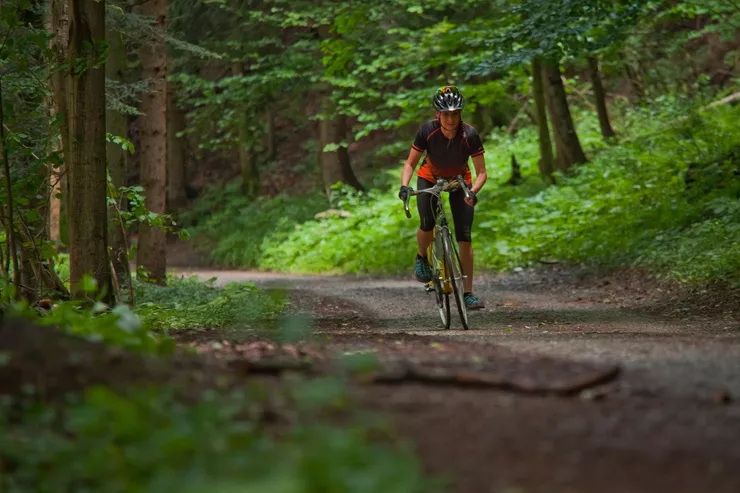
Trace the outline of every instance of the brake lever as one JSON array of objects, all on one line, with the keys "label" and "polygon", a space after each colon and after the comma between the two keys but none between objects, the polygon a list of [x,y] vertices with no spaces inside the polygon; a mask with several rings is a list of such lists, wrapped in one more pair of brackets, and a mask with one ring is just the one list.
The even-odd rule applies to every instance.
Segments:
[{"label": "brake lever", "polygon": [[411,196],[413,192],[413,189],[409,187],[408,190],[404,203],[404,210],[407,218],[411,218],[411,212],[410,214],[409,204]]},{"label": "brake lever", "polygon": [[464,179],[462,175],[458,175],[456,178],[461,188],[462,188],[466,198],[471,198],[471,195],[472,196],[470,191],[466,185]]}]

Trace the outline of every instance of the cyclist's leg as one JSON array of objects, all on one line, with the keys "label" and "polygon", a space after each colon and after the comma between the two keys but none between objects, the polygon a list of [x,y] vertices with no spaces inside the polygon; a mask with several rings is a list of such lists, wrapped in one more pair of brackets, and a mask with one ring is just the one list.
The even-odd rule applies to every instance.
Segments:
[{"label": "cyclist's leg", "polygon": [[[419,213],[420,221],[420,226],[417,232],[417,240],[418,250],[415,262],[415,272],[417,279],[421,282],[429,282],[432,276],[432,272],[427,257],[427,250],[433,239],[433,231],[435,224],[434,212],[438,199],[430,194],[421,194],[417,196],[417,209]],[[418,176],[417,185],[417,190],[422,190],[427,188],[431,188],[434,184]]]},{"label": "cyclist's leg", "polygon": [[[420,219],[420,226],[417,232],[418,253],[422,256],[425,256],[428,248],[432,241],[435,222],[434,212],[437,204],[437,198],[430,194],[421,194],[417,196],[417,208]],[[433,187],[433,183],[419,176],[417,182],[417,190],[421,190]]]},{"label": "cyclist's leg", "polygon": [[474,207],[469,206],[464,200],[464,193],[460,190],[450,193],[449,201],[455,227],[455,235],[459,248],[460,258],[466,278],[464,284],[465,299],[469,309],[484,308],[483,303],[476,297],[472,294],[473,278],[474,256],[471,231],[474,218]]}]

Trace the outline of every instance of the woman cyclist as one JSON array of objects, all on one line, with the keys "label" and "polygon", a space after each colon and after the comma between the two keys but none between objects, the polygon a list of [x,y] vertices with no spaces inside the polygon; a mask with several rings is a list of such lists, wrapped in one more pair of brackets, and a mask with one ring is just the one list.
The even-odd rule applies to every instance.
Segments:
[{"label": "woman cyclist", "polygon": [[[436,91],[432,101],[437,119],[426,122],[418,131],[403,169],[399,196],[404,202],[409,192],[408,186],[420,158],[426,151],[426,156],[418,173],[417,190],[433,187],[437,178],[451,179],[462,174],[472,194],[467,199],[461,189],[449,193],[449,202],[454,222],[455,235],[459,246],[461,260],[466,277],[464,281],[464,299],[467,308],[472,310],[484,308],[484,303],[472,293],[473,275],[473,250],[471,240],[471,231],[477,199],[476,195],[487,180],[482,140],[476,130],[470,125],[462,121],[461,112],[464,106],[464,97],[456,86],[444,86]],[[415,276],[420,282],[427,283],[432,280],[432,271],[426,256],[428,248],[432,241],[435,222],[434,214],[437,198],[429,194],[417,195],[417,207],[420,218],[420,227],[417,233],[418,250],[415,262]],[[468,163],[470,157],[476,170],[476,181],[471,185],[471,174]]]}]

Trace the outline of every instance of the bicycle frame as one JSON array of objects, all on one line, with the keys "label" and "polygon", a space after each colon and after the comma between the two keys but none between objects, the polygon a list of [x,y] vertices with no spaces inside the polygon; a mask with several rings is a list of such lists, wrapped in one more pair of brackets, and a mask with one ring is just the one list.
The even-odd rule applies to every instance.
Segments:
[{"label": "bicycle frame", "polygon": [[[438,233],[443,229],[447,229],[449,233],[449,227],[445,213],[443,199],[439,196],[437,202],[437,206],[435,212],[435,226],[433,230],[433,238],[428,250],[428,258],[434,259],[435,264],[439,265],[439,278],[443,294],[452,294],[453,290],[450,280],[449,271],[446,260],[443,254],[443,248],[441,244],[441,238]],[[435,275],[437,273],[435,268]]]},{"label": "bicycle frame", "polygon": [[[428,249],[428,258],[432,259],[440,265],[439,271],[443,294],[452,294],[453,288],[450,279],[449,269],[442,253],[442,247],[439,243],[439,231],[446,229],[450,235],[449,226],[444,210],[444,203],[441,192],[445,191],[449,192],[461,187],[468,198],[470,194],[462,176],[460,174],[451,181],[443,179],[438,179],[435,185],[429,189],[420,190],[415,192],[412,190],[405,202],[405,210],[407,217],[411,217],[409,209],[409,200],[411,195],[417,195],[420,193],[430,193],[437,197],[436,211],[434,211],[435,221],[435,226],[433,230],[433,239]],[[451,245],[456,258],[459,258],[456,242],[450,241]],[[463,278],[466,277],[463,272]]]}]

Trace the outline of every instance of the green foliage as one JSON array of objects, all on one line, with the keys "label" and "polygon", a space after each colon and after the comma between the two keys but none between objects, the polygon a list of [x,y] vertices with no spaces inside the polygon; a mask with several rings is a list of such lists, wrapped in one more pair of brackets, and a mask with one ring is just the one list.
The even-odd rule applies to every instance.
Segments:
[{"label": "green foliage", "polygon": [[669,229],[654,237],[650,248],[643,251],[637,258],[637,264],[662,272],[666,276],[693,283],[707,283],[717,281],[728,282],[735,288],[740,288],[740,218],[740,200],[727,197],[721,197],[706,203],[703,216],[708,218],[685,226]]},{"label": "green foliage", "polygon": [[189,224],[197,221],[197,225],[191,228],[197,245],[210,253],[212,259],[219,264],[247,268],[259,267],[264,250],[281,244],[294,230],[297,225],[309,220],[317,213],[327,208],[328,203],[325,195],[318,193],[305,196],[290,196],[285,193],[272,198],[261,198],[253,202],[241,193],[238,183],[233,183],[225,188],[213,187],[205,192],[192,211],[182,218]]},{"label": "green foliage", "polygon": [[[119,305],[112,308],[93,300],[60,302],[50,310],[34,310],[24,302],[6,306],[7,316],[17,316],[41,325],[59,327],[63,332],[89,340],[141,352],[165,354],[172,350],[174,343],[167,335],[170,330],[212,328],[246,328],[262,322],[274,321],[281,315],[288,299],[282,290],[266,290],[258,288],[252,283],[230,283],[222,287],[215,286],[215,278],[204,282],[195,277],[177,277],[170,275],[167,286],[160,286],[138,280],[134,282],[137,305],[134,310],[126,305]],[[88,278],[85,286],[92,297],[96,289],[93,278]],[[63,255],[57,264],[62,272],[66,269]]]},{"label": "green foliage", "polygon": [[121,347],[132,351],[148,353],[169,354],[174,348],[174,342],[167,336],[153,333],[143,325],[140,317],[124,304],[111,309],[100,302],[91,307],[88,303],[76,301],[61,302],[47,312],[42,314],[32,309],[24,302],[8,306],[7,315],[22,318],[43,326],[53,326],[67,334],[112,346]]},{"label": "green foliage", "polygon": [[[48,198],[44,182],[48,169],[58,167],[61,163],[61,155],[54,151],[49,139],[49,131],[55,129],[58,121],[51,118],[46,103],[50,90],[46,81],[53,69],[51,51],[48,47],[49,35],[41,26],[41,13],[34,3],[23,0],[11,0],[0,5],[0,102],[2,110],[3,141],[0,145],[3,160],[7,156],[10,184],[3,181],[0,187],[0,202],[6,207],[8,200],[8,190],[12,191],[13,201],[13,221],[17,230],[23,223],[34,240],[25,247],[34,247],[39,250],[41,259],[49,259],[53,254],[53,249],[36,235],[43,228],[42,205]],[[9,224],[5,209],[2,215],[4,230]]]},{"label": "green foliage", "polygon": [[[161,214],[153,212],[145,206],[145,189],[140,185],[115,187],[109,172],[107,178],[107,205],[115,210],[115,220],[121,222],[127,231],[141,224],[145,224],[151,227],[158,228],[169,233],[176,231],[177,223],[170,214]],[[111,141],[120,145],[125,149],[133,148],[131,142],[124,138],[112,137]],[[181,239],[189,239],[189,231],[178,227],[177,232]],[[122,224],[113,224],[112,227],[120,228]]]},{"label": "green foliage", "polygon": [[[58,413],[47,407],[26,413],[22,423],[11,426],[0,414],[0,463],[7,472],[0,477],[0,489],[9,493],[77,491],[104,492],[138,491],[145,492],[178,491],[197,493],[214,491],[294,493],[325,492],[374,493],[379,491],[405,493],[430,491],[430,482],[423,477],[418,463],[406,448],[392,447],[370,439],[383,429],[354,420],[340,429],[321,421],[302,418],[278,438],[272,438],[258,420],[266,403],[267,387],[258,386],[249,391],[236,391],[225,395],[209,392],[192,405],[183,404],[170,388],[147,388],[121,395],[100,387],[88,390],[83,399]],[[330,408],[338,393],[327,391],[326,382],[308,382],[296,387],[311,395],[311,407],[306,409],[305,399],[291,391],[282,391],[281,400],[296,403],[301,416],[310,413],[310,408]]]},{"label": "green foliage", "polygon": [[286,302],[285,294],[278,290],[266,291],[258,288],[252,283],[231,283],[221,287],[215,287],[215,278],[203,282],[195,277],[185,278],[176,278],[171,276],[168,280],[168,285],[164,287],[148,283],[136,282],[137,307],[136,311],[142,320],[142,326],[148,330],[166,330],[212,328],[246,327],[262,321],[275,319],[282,311]]},{"label": "green foliage", "polygon": [[[403,214],[401,203],[396,196],[385,191],[373,190],[363,193],[346,186],[334,189],[334,201],[338,209],[348,212],[349,216],[338,214],[327,214],[323,219],[307,221],[295,227],[295,231],[281,242],[272,242],[264,251],[260,266],[267,269],[286,270],[301,273],[315,272],[326,273],[357,272],[362,273],[399,271],[413,258],[415,231],[403,225],[409,223]],[[392,182],[399,182],[398,175]]]},{"label": "green foliage", "polygon": [[[650,107],[628,111],[620,121],[624,145],[607,148],[600,137],[597,120],[590,112],[576,112],[583,143],[589,147],[594,161],[579,168],[574,176],[559,178],[559,186],[546,187],[537,175],[538,152],[536,130],[525,127],[514,139],[496,130],[486,140],[489,181],[480,196],[473,232],[478,268],[506,269],[553,259],[568,263],[619,265],[638,263],[657,273],[692,282],[738,279],[738,211],[740,146],[738,120],[740,108],[720,107],[698,113],[679,98],[664,98]],[[333,198],[339,209],[347,212],[301,223],[287,237],[264,248],[258,267],[296,272],[345,272],[394,273],[409,270],[415,249],[416,213],[412,222],[406,219],[395,193],[399,170],[390,174],[387,186],[363,194],[347,190]],[[522,185],[515,187],[501,185],[509,178],[511,154],[516,154],[525,178]]]}]

